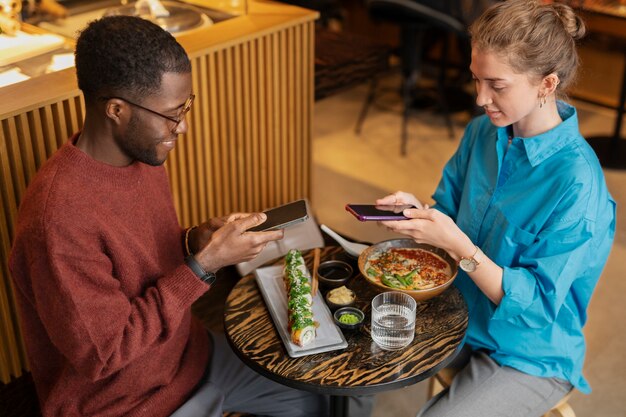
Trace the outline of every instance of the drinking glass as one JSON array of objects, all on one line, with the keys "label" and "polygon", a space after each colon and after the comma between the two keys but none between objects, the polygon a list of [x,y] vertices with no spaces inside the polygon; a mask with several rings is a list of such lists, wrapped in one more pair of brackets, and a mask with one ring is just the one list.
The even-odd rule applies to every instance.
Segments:
[{"label": "drinking glass", "polygon": [[409,345],[412,341],[415,334],[416,302],[412,297],[404,293],[392,291],[379,294],[373,298],[371,306],[371,336],[375,343],[384,350],[395,350],[403,348]]}]

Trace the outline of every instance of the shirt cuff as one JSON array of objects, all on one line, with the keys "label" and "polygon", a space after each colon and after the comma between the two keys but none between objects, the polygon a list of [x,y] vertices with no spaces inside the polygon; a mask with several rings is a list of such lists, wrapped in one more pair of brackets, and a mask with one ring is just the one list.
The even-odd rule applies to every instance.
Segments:
[{"label": "shirt cuff", "polygon": [[534,278],[526,270],[519,268],[514,268],[504,267],[503,272],[502,287],[504,295],[494,313],[492,319],[497,320],[506,320],[519,315],[527,309],[531,305],[534,295],[536,283]]}]

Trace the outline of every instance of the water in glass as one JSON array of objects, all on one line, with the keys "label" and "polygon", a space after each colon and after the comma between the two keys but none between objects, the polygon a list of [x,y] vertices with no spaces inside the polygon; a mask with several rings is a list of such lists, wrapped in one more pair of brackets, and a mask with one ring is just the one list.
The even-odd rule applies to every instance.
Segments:
[{"label": "water in glass", "polygon": [[372,310],[371,333],[372,338],[377,345],[386,350],[392,350],[404,348],[410,344],[414,337],[415,331],[415,315],[416,305],[413,299],[405,294],[396,292],[394,293],[390,292],[381,294],[372,301]]}]

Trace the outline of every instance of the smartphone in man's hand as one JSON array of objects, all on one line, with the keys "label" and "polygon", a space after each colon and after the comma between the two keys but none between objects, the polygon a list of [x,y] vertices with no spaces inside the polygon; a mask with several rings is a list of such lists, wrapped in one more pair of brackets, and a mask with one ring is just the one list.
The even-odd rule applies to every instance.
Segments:
[{"label": "smartphone in man's hand", "polygon": [[347,204],[345,207],[347,211],[356,217],[359,221],[378,221],[401,220],[406,220],[409,219],[402,214],[405,209],[416,208],[414,205],[376,205],[354,204]]},{"label": "smartphone in man's hand", "polygon": [[247,230],[254,232],[274,230],[279,229],[283,229],[294,224],[302,222],[308,218],[308,214],[305,200],[299,200],[264,211],[267,217],[266,221]]}]

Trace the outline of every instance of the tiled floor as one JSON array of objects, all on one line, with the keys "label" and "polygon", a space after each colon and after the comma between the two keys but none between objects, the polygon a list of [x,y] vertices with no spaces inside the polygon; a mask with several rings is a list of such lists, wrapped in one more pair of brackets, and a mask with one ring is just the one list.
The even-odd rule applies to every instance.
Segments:
[{"label": "tiled floor", "polygon": [[[389,233],[373,224],[358,222],[343,209],[346,203],[372,202],[375,198],[400,189],[412,192],[427,202],[436,186],[443,166],[455,150],[467,118],[461,114],[457,115],[456,140],[449,139],[441,116],[425,112],[411,117],[409,130],[408,157],[400,157],[400,116],[398,112],[373,109],[367,118],[360,138],[354,135],[354,125],[366,92],[364,85],[343,93],[317,102],[315,108],[313,152],[313,207],[319,222],[356,239],[375,242],[392,237]],[[570,403],[579,417],[626,417],[626,397],[624,393],[623,381],[626,374],[626,303],[623,298],[626,293],[626,191],[626,171],[605,170],[608,186],[618,203],[618,230],[615,245],[591,303],[586,331],[588,346],[585,374],[592,386],[594,392],[588,396],[575,392]],[[426,399],[426,383],[420,383],[411,387],[378,395],[374,417],[392,416],[396,417],[413,416]],[[580,103],[574,103],[579,107],[582,134],[609,133],[613,124],[613,115],[611,111]],[[384,98],[385,102],[394,104],[393,94]],[[395,79],[391,77],[385,81],[391,86],[395,85]]]}]

